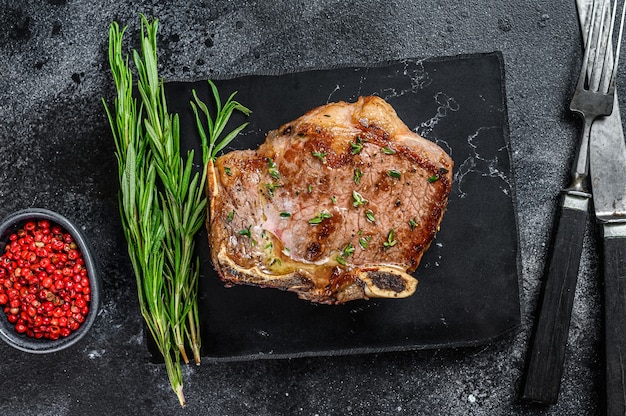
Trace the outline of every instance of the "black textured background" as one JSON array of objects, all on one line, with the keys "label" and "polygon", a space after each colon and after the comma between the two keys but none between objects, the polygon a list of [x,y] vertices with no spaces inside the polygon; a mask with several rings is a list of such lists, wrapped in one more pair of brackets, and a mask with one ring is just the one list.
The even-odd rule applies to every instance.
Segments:
[{"label": "black textured background", "polygon": [[[195,0],[184,2],[164,1],[0,0],[0,217],[29,206],[43,206],[58,211],[82,226],[100,258],[104,281],[103,308],[89,336],[73,349],[52,355],[32,356],[0,344],[0,414],[39,415],[362,415],[599,415],[602,395],[600,303],[596,246],[591,229],[587,235],[571,329],[560,403],[550,408],[534,408],[516,402],[558,189],[564,185],[580,125],[567,110],[581,54],[574,1],[480,0],[311,1]],[[210,363],[183,369],[188,407],[182,411],[168,384],[163,366],[150,363],[120,225],[110,213],[116,210],[117,177],[113,146],[100,98],[112,98],[113,88],[106,59],[108,25],[114,19],[129,27],[128,45],[136,45],[139,12],[160,18],[160,73],[169,81],[189,81],[247,73],[286,72],[338,65],[366,65],[412,57],[434,57],[502,50],[505,69],[512,159],[520,234],[522,330],[514,336],[477,347],[330,357]]]}]

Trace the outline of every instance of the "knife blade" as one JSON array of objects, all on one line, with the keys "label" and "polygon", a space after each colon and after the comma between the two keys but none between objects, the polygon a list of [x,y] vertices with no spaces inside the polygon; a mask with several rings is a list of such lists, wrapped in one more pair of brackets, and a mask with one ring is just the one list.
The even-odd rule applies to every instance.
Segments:
[{"label": "knife blade", "polygon": [[[595,215],[601,227],[603,243],[602,247],[604,290],[604,332],[605,364],[605,414],[609,416],[626,414],[626,254],[626,146],[617,96],[616,93],[612,115],[596,120],[591,130],[589,154],[591,183]],[[580,21],[583,28],[587,18],[586,12],[590,0],[577,0]],[[613,56],[609,53],[608,64],[613,65]]]},{"label": "knife blade", "polygon": [[626,224],[626,145],[624,141],[624,134],[616,96],[615,107],[613,115],[597,121],[592,128],[591,132],[590,155],[590,170],[594,207],[596,218],[603,226],[604,231],[608,231],[607,237],[620,237],[620,228],[617,224]]}]

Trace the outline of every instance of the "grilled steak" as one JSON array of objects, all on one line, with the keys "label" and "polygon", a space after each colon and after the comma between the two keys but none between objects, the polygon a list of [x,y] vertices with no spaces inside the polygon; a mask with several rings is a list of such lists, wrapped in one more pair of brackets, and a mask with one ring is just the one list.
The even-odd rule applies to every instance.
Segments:
[{"label": "grilled steak", "polygon": [[452,181],[452,160],[440,147],[409,130],[388,103],[377,97],[362,97],[354,104],[339,102],[319,107],[269,133],[264,143],[256,150],[233,151],[222,156],[209,166],[209,237],[213,264],[225,284],[247,284],[293,291],[301,298],[316,302],[331,304],[372,297],[397,298],[409,296],[415,292],[417,280],[409,274],[415,270],[436,233],[445,210]]}]

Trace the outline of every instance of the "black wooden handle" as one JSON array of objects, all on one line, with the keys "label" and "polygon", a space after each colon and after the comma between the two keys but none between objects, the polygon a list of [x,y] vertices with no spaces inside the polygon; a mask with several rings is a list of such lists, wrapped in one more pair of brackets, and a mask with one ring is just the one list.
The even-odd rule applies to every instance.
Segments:
[{"label": "black wooden handle", "polygon": [[553,404],[557,402],[559,392],[569,328],[583,242],[587,221],[589,196],[564,194],[561,207],[561,212],[557,222],[552,244],[552,251],[543,284],[539,313],[529,351],[528,366],[522,396],[522,400],[545,404]]},{"label": "black wooden handle", "polygon": [[606,370],[606,416],[624,416],[626,412],[626,373],[625,369],[626,363],[626,235],[620,236],[611,236],[611,224],[605,224],[604,253],[604,307]]}]

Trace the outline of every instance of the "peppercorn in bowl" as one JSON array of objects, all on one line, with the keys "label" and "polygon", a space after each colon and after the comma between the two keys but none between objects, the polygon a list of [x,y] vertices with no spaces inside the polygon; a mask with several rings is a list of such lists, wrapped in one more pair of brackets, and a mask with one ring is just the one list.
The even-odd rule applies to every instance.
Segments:
[{"label": "peppercorn in bowl", "polygon": [[83,338],[93,324],[99,308],[101,283],[88,243],[81,231],[62,215],[46,209],[31,208],[12,213],[0,223],[0,337],[10,345],[23,351],[35,353],[46,353],[58,351],[74,344]]}]

